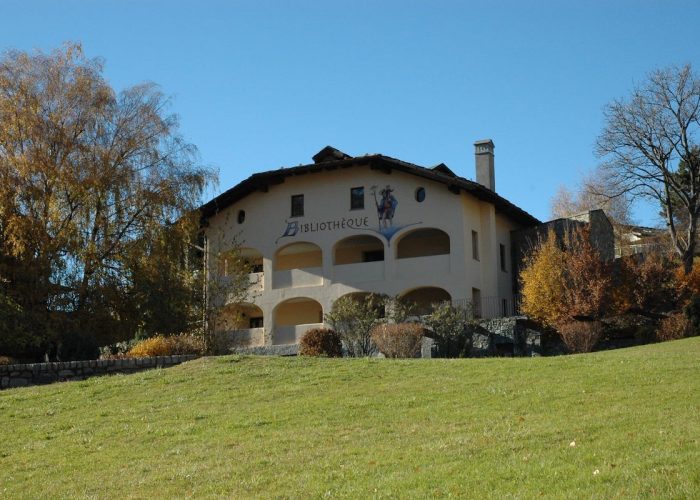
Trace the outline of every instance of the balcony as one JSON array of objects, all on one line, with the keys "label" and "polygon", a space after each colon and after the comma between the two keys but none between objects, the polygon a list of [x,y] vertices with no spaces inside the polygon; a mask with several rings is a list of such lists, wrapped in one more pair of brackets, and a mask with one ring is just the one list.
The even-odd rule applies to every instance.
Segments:
[{"label": "balcony", "polygon": [[249,288],[250,293],[261,293],[264,289],[264,272],[254,272],[248,274],[249,284],[250,282]]},{"label": "balcony", "polygon": [[378,261],[376,262],[369,262],[335,265],[333,272],[333,281],[346,284],[351,283],[360,283],[380,280],[384,279],[384,261]]},{"label": "balcony", "polygon": [[312,268],[294,269],[290,269],[274,271],[273,276],[273,288],[283,288],[300,287],[317,286],[323,284],[322,267],[310,267]]},{"label": "balcony", "polygon": [[416,278],[430,278],[437,275],[447,275],[450,271],[450,255],[435,255],[429,256],[396,259],[396,271],[398,276]]},{"label": "balcony", "polygon": [[230,330],[221,332],[217,334],[218,339],[226,348],[235,347],[252,347],[264,345],[264,328],[260,327],[261,328],[254,328]]},{"label": "balcony", "polygon": [[279,326],[274,329],[273,340],[274,345],[298,344],[301,338],[308,330],[316,328],[324,328],[324,323],[310,323],[308,324],[304,324]]}]

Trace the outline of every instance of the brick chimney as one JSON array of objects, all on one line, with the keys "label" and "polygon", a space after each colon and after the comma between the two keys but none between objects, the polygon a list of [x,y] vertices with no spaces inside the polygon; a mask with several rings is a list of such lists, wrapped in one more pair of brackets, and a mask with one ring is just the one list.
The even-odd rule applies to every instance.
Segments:
[{"label": "brick chimney", "polygon": [[476,141],[474,144],[475,148],[475,160],[476,182],[495,192],[494,148],[494,142],[490,139]]}]

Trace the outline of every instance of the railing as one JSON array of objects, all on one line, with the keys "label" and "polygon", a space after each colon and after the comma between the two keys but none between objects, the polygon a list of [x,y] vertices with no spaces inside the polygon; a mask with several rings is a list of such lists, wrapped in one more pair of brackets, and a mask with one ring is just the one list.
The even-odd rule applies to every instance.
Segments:
[{"label": "railing", "polygon": [[452,299],[452,305],[463,310],[465,315],[465,319],[490,318],[496,318],[512,316],[519,314],[519,301],[516,299],[507,299],[499,297],[482,297],[479,303],[475,303],[470,299]]},{"label": "railing", "polygon": [[431,276],[448,274],[450,269],[450,254],[396,259],[395,263],[396,267],[396,271],[399,276],[410,276],[414,277],[421,276]]},{"label": "railing", "polygon": [[294,269],[273,271],[273,288],[286,288],[323,285],[322,267],[315,267],[313,268]]},{"label": "railing", "polygon": [[346,264],[338,264],[334,266],[333,273],[333,281],[343,283],[356,283],[380,280],[384,280],[384,261],[375,261],[373,262]]},{"label": "railing", "polygon": [[254,293],[264,291],[264,276],[263,272],[254,272],[248,274],[249,281],[250,285],[249,286],[249,290]]},{"label": "railing", "polygon": [[239,329],[222,332],[218,334],[222,342],[228,346],[237,347],[247,347],[264,345],[264,327],[257,328]]},{"label": "railing", "polygon": [[313,323],[311,324],[304,324],[280,326],[275,327],[273,337],[273,344],[277,345],[294,344],[298,343],[302,336],[309,330],[315,328],[321,328],[325,325],[322,323]]}]

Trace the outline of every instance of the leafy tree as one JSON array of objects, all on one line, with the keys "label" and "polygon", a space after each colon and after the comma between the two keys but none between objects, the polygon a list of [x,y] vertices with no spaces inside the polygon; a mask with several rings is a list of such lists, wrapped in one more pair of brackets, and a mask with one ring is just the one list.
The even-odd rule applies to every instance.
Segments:
[{"label": "leafy tree", "polygon": [[471,346],[469,337],[465,329],[466,319],[468,315],[466,311],[460,307],[454,306],[448,302],[444,302],[439,304],[434,304],[432,313],[424,318],[424,323],[433,333],[429,336],[433,337],[437,344],[440,355],[444,357],[467,357]]},{"label": "leafy tree", "polygon": [[[696,153],[700,128],[700,80],[690,66],[672,67],[652,72],[644,83],[634,89],[628,100],[615,100],[605,108],[605,126],[597,141],[597,153],[606,160],[603,167],[611,180],[614,194],[646,197],[658,201],[663,209],[672,245],[682,261],[685,273],[691,272],[696,244],[697,222],[700,211],[700,158]],[[684,162],[686,174],[679,175],[679,162]]]},{"label": "leafy tree", "polygon": [[179,308],[171,303],[168,311],[153,310],[152,294],[181,290],[189,297],[186,275],[197,268],[182,245],[195,241],[196,224],[182,223],[172,230],[163,229],[195,209],[212,172],[198,165],[196,148],[180,138],[177,117],[167,113],[169,102],[154,84],[141,84],[116,93],[103,78],[101,61],[86,58],[79,45],[68,45],[49,54],[9,51],[0,60],[0,272],[7,280],[23,317],[7,335],[17,336],[29,330],[35,338],[29,343],[39,345],[55,342],[57,330],[101,336],[102,343],[130,335],[138,326],[173,331],[187,326],[189,313],[168,316]]},{"label": "leafy tree", "polygon": [[334,302],[331,312],[325,315],[325,320],[340,336],[345,345],[349,356],[356,357],[370,356],[376,353],[376,347],[372,341],[372,330],[375,325],[384,321],[384,310],[386,298],[378,294],[370,293],[368,294],[356,294],[343,296]]}]

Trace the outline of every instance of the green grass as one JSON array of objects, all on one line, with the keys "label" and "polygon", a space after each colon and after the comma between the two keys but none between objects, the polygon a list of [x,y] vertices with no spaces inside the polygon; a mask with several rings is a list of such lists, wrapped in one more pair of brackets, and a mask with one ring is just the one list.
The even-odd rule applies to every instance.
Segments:
[{"label": "green grass", "polygon": [[700,493],[700,337],[674,342],[587,355],[525,359],[395,360],[228,357],[202,359],[172,368],[40,387],[8,390],[0,393],[0,498],[109,497],[417,497],[436,496],[499,497],[697,497]]}]

